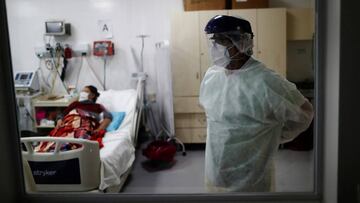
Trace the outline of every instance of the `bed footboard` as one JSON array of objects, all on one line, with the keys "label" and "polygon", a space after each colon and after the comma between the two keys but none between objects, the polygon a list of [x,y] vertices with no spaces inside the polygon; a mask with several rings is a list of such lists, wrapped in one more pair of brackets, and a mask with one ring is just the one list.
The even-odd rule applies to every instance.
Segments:
[{"label": "bed footboard", "polygon": [[[51,137],[30,137],[26,138],[21,138],[21,143],[25,146],[22,150],[22,153],[24,168],[25,181],[33,181],[32,183],[27,182],[26,184],[36,191],[85,191],[94,189],[98,187],[100,182],[100,164],[99,147],[98,142],[82,139]],[[34,143],[38,143],[43,141],[54,142],[55,144],[55,150],[52,152],[34,152]],[[66,151],[61,151],[60,148],[63,143],[74,143],[82,145],[78,149]]]}]

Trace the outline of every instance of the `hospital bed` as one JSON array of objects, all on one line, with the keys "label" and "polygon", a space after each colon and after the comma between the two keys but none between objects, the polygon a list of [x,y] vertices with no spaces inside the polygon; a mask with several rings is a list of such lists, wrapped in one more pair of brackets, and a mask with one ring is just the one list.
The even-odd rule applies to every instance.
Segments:
[{"label": "hospital bed", "polygon": [[[118,129],[114,131],[106,133],[103,139],[103,148],[99,149],[99,145],[97,141],[93,141],[82,139],[78,139],[54,137],[35,137],[21,138],[21,142],[26,146],[22,151],[25,181],[28,190],[33,191],[88,191],[98,189],[103,192],[119,192],[124,184],[128,175],[130,174],[131,168],[135,158],[135,148],[143,105],[144,79],[139,78],[137,84],[137,88],[119,91],[115,90],[101,91],[97,103],[102,103],[109,112],[125,112],[125,117]],[[34,151],[34,143],[38,143],[44,141],[55,142],[55,148],[53,152],[43,152],[39,153]],[[75,150],[65,151],[60,150],[62,143],[72,143],[81,144],[81,147]]]}]

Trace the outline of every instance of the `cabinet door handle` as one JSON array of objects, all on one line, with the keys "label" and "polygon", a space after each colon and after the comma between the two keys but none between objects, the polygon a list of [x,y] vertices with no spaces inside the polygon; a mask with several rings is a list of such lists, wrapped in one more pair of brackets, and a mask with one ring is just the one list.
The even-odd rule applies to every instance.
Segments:
[{"label": "cabinet door handle", "polygon": [[199,79],[199,73],[197,71],[196,76],[196,78]]}]

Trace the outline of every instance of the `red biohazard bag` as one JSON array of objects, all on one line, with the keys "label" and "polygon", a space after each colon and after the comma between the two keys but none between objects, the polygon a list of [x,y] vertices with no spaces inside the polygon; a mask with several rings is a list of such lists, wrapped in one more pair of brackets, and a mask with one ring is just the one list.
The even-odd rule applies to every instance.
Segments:
[{"label": "red biohazard bag", "polygon": [[162,141],[163,140],[158,140],[150,143],[143,151],[143,155],[147,157],[149,159],[155,161],[164,161],[169,162],[173,161],[173,159],[176,153],[177,149],[176,145],[170,142]]}]

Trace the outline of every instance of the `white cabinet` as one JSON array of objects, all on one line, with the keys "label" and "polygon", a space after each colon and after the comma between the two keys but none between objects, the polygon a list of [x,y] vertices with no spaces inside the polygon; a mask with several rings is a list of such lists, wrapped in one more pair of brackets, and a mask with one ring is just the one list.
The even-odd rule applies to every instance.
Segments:
[{"label": "white cabinet", "polygon": [[171,27],[171,63],[173,79],[173,90],[174,96],[197,96],[199,91],[200,81],[200,59],[199,36],[199,22],[198,18],[199,14],[198,12],[185,12],[183,13],[176,13],[172,16]]},{"label": "white cabinet", "polygon": [[274,70],[285,77],[286,75],[286,9],[282,8],[272,8],[268,9],[244,9],[230,10],[228,15],[237,16],[243,18],[249,21],[251,25],[254,36],[254,41],[253,56],[263,63],[269,68]]},{"label": "white cabinet", "polygon": [[256,38],[257,42],[257,50],[258,48],[257,56],[258,60],[264,63],[267,67],[272,69],[279,73],[285,77],[286,75],[286,14],[286,10],[281,8],[277,8],[275,9],[257,9],[257,33],[258,37]]},{"label": "white cabinet", "polygon": [[258,44],[257,40],[258,36],[257,27],[257,13],[256,9],[238,9],[234,10],[229,10],[228,13],[229,15],[242,18],[247,20],[250,22],[252,30],[254,34],[254,44],[253,53],[253,57],[257,58],[258,48]]},{"label": "white cabinet", "polygon": [[249,9],[227,10],[220,10],[189,12],[182,12],[173,14],[171,24],[171,62],[173,78],[174,109],[175,117],[175,135],[185,143],[202,143],[206,141],[206,121],[204,111],[200,105],[198,100],[200,84],[205,73],[211,64],[209,55],[207,38],[204,29],[208,21],[216,15],[231,15],[244,18],[250,22],[254,35],[254,57],[258,59],[262,62],[285,77],[286,71],[286,10],[282,8],[275,8],[273,9]]},{"label": "white cabinet", "polygon": [[314,9],[310,8],[295,8],[291,9],[287,9],[287,40],[312,40],[313,38],[315,28]]}]

